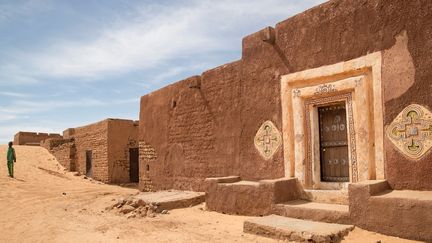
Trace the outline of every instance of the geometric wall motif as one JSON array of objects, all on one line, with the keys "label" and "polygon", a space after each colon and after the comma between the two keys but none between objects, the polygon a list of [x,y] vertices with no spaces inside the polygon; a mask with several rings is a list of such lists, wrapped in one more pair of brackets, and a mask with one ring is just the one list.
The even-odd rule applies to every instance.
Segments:
[{"label": "geometric wall motif", "polygon": [[413,104],[406,107],[392,122],[387,129],[387,135],[392,142],[398,149],[402,153],[412,159],[418,159],[423,156],[426,152],[432,148],[432,113],[423,106],[417,104]]},{"label": "geometric wall motif", "polygon": [[255,147],[263,158],[266,160],[270,159],[274,154],[282,143],[282,139],[281,135],[279,131],[274,124],[270,121],[265,121],[258,130],[255,137],[254,141]]}]

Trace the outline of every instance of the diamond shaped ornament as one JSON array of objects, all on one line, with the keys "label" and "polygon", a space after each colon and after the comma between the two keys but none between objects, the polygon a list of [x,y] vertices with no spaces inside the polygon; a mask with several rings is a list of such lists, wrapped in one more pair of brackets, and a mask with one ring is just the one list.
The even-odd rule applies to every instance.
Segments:
[{"label": "diamond shaped ornament", "polygon": [[254,141],[255,147],[258,151],[261,156],[266,160],[270,159],[278,149],[282,142],[282,138],[281,135],[279,131],[274,124],[270,121],[265,121],[258,130],[255,136]]},{"label": "diamond shaped ornament", "polygon": [[429,151],[432,147],[432,113],[426,108],[417,104],[413,104],[406,107],[393,121],[388,127],[386,132],[389,139],[398,149],[402,153],[408,157],[414,159],[419,159]]}]

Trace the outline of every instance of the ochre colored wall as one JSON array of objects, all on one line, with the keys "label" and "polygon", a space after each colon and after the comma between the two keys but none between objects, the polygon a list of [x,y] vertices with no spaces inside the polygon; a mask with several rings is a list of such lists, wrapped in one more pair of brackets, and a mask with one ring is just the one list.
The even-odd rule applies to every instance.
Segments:
[{"label": "ochre colored wall", "polygon": [[[240,134],[239,93],[240,83],[239,76],[240,62],[235,62],[208,71],[199,76],[192,77],[145,96],[141,99],[140,126],[140,153],[142,153],[144,144],[152,146],[156,153],[157,158],[149,160],[140,155],[140,177],[150,177],[156,188],[173,188],[196,190],[203,190],[203,180],[208,177],[239,173],[239,138]],[[145,172],[146,165],[149,165],[150,171]]]},{"label": "ochre colored wall", "polygon": [[[140,116],[140,142],[152,145],[158,158],[148,160],[140,159],[142,164],[150,164],[150,170],[147,174],[142,170],[141,175],[149,177],[157,187],[201,189],[200,183],[204,177],[232,175],[239,175],[244,179],[270,179],[284,176],[283,152],[281,147],[270,160],[265,161],[254,148],[253,141],[256,131],[264,121],[271,120],[281,131],[280,76],[286,74],[350,60],[374,52],[383,51],[382,76],[384,126],[388,126],[401,110],[413,102],[432,109],[432,68],[432,2],[427,0],[406,1],[402,0],[332,0],[277,24],[275,28],[275,44],[264,42],[265,29],[243,38],[242,60],[205,72],[201,75],[184,80],[142,97]],[[432,189],[432,151],[416,162],[399,153],[385,135],[384,143],[385,175],[392,187],[398,189]],[[195,83],[201,79],[201,89],[189,88],[189,83]],[[176,107],[172,108],[172,100],[176,100]]]},{"label": "ochre colored wall", "polygon": [[86,175],[86,151],[91,150],[92,152],[93,178],[108,183],[126,183],[130,182],[129,169],[130,171],[129,148],[138,148],[138,123],[131,120],[115,119],[110,118],[96,123],[76,128],[69,128],[63,132],[65,138],[44,140],[41,144],[51,152],[63,166],[70,170],[79,172]]},{"label": "ochre colored wall", "polygon": [[[382,79],[384,110],[384,126],[389,125],[396,116],[409,104],[416,103],[432,109],[432,87],[431,83],[432,75],[431,65],[432,47],[432,2],[425,0],[408,1],[400,0],[337,0],[326,3],[280,23],[276,27],[276,44],[282,51],[290,66],[290,73],[348,60],[378,51],[383,52]],[[400,153],[384,135],[385,163],[385,175],[392,187],[398,189],[413,189],[428,190],[432,189],[432,156],[431,152],[417,161],[411,160]],[[259,36],[255,35],[255,41]]]},{"label": "ochre colored wall", "polygon": [[61,135],[59,134],[38,133],[35,132],[17,132],[19,133],[15,134],[13,144],[16,145],[34,145],[38,146],[40,143],[42,141],[49,138],[61,138]]},{"label": "ochre colored wall", "polygon": [[129,153],[129,148],[138,148],[138,124],[131,120],[113,119],[108,119],[108,150],[109,172],[109,179],[111,183],[125,183],[130,182],[130,176],[129,172],[130,168]]},{"label": "ochre colored wall", "polygon": [[104,120],[96,123],[91,124],[86,126],[75,128],[75,133],[72,135],[75,141],[76,151],[76,170],[82,174],[86,174],[86,150],[92,150],[93,178],[100,181],[105,182],[109,182],[108,161],[108,120]]},{"label": "ochre colored wall", "polygon": [[54,155],[58,162],[68,170],[71,171],[75,171],[75,164],[76,152],[75,143],[73,139],[53,138],[48,138],[50,139],[46,139],[41,142],[41,146],[47,149],[50,153]]}]

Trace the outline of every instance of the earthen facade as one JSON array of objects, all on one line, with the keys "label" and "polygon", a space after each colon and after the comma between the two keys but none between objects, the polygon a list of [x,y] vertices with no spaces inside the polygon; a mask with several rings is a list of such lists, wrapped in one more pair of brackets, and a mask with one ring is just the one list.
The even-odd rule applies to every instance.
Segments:
[{"label": "earthen facade", "polygon": [[[311,86],[341,81],[345,78],[365,77],[364,88],[355,93],[363,92],[357,99],[360,105],[364,101],[370,109],[366,123],[375,130],[366,131],[372,141],[369,145],[359,141],[359,147],[373,146],[374,154],[366,155],[360,151],[360,156],[375,169],[361,168],[366,173],[361,180],[386,178],[394,188],[432,190],[432,168],[429,163],[432,159],[430,151],[424,154],[421,158],[413,159],[401,153],[384,134],[384,130],[404,108],[412,104],[418,104],[431,109],[429,59],[430,41],[430,16],[431,4],[426,1],[363,1],[339,0],[326,3],[277,24],[274,29],[270,27],[243,38],[243,52],[241,60],[207,71],[201,75],[189,78],[142,97],[140,123],[140,141],[153,147],[158,157],[151,162],[149,176],[154,178],[153,183],[162,185],[175,184],[174,187],[187,187],[199,189],[200,182],[206,177],[234,174],[251,180],[276,178],[295,175],[294,163],[286,153],[293,149],[289,143],[295,139],[284,136],[284,147],[275,152],[270,160],[265,160],[251,143],[262,123],[270,119],[280,131],[286,129],[283,121],[299,115],[288,109],[289,104],[283,102],[287,79],[291,79],[294,87],[301,87],[310,80]],[[355,89],[347,83],[336,95]],[[322,73],[321,68],[332,64],[335,70]],[[367,128],[356,127],[360,135]],[[316,70],[316,74],[300,70]],[[353,80],[354,86],[361,82]],[[410,169],[410,174],[402,171]],[[354,121],[355,125],[363,122]]]},{"label": "earthen facade", "polygon": [[[138,182],[138,123],[131,120],[113,119],[107,119],[102,121],[84,126],[75,128],[69,128],[63,132],[63,138],[59,139],[50,139],[46,140],[42,143],[57,159],[63,166],[72,171],[76,171],[87,176],[103,182],[112,183],[121,183]],[[135,156],[137,163],[132,163]],[[131,170],[131,165],[134,166]]]},{"label": "earthen facade", "polygon": [[51,138],[61,138],[61,135],[59,134],[38,133],[36,132],[25,132],[21,131],[15,134],[13,144],[18,145],[26,145],[39,146],[41,141]]},{"label": "earthen facade", "polygon": [[[243,38],[241,59],[204,72],[200,75],[188,78],[141,97],[139,126],[133,121],[109,119],[86,126],[64,130],[63,138],[54,137],[41,143],[50,150],[65,167],[105,182],[118,183],[131,181],[133,171],[139,169],[139,187],[144,191],[167,189],[206,191],[206,202],[209,209],[225,213],[251,215],[279,214],[283,216],[335,223],[352,224],[382,233],[420,240],[432,240],[431,224],[432,192],[432,68],[432,2],[425,0],[332,0]],[[33,143],[39,135],[34,133],[26,141],[24,132],[16,135],[17,144]],[[138,157],[140,164],[131,169],[132,159]]]},{"label": "earthen facade", "polygon": [[[284,200],[314,200],[305,196],[312,190],[340,191],[347,197],[337,219],[344,224],[350,222],[365,228],[414,239],[432,240],[431,232],[421,226],[417,231],[403,230],[419,223],[414,219],[430,222],[426,212],[432,203],[432,197],[425,201],[414,196],[397,194],[397,190],[432,191],[432,100],[431,71],[432,41],[432,1],[379,0],[332,0],[244,38],[241,59],[175,83],[141,98],[139,143],[140,147],[140,184],[142,189],[180,189],[207,190],[208,207],[223,212],[256,215],[274,212],[285,215],[308,216],[296,207],[274,206]],[[403,212],[404,216],[414,225],[391,225],[392,210],[381,210],[384,202],[395,207],[398,201],[403,206],[418,205],[421,209]],[[228,182],[223,179],[204,180],[209,178],[237,176],[240,181]],[[256,197],[267,197],[256,209],[249,206],[255,202],[262,202]],[[283,178],[294,178],[299,184],[280,182]],[[366,202],[360,202],[354,198],[366,198]],[[391,226],[379,228],[380,222]],[[288,185],[283,189],[275,191],[281,185]],[[314,220],[326,219],[311,215]]]},{"label": "earthen facade", "polygon": [[106,120],[85,126],[66,130],[65,134],[65,138],[73,138],[76,149],[76,171],[89,176],[100,181],[112,183],[123,183],[130,182],[130,166],[129,155],[130,149],[138,147],[137,140],[137,136],[138,124],[131,120],[111,119]]},{"label": "earthen facade", "polygon": [[76,167],[75,163],[76,157],[76,149],[74,141],[74,139],[68,138],[70,139],[58,138],[49,138],[51,139],[46,139],[41,142],[41,146],[47,149],[50,153],[54,155],[54,156],[60,164],[64,166],[67,170],[72,171],[76,171]]}]

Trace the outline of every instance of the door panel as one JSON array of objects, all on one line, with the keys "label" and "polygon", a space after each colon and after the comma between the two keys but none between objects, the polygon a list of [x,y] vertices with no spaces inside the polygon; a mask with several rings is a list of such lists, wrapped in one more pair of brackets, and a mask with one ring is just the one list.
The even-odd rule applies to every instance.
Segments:
[{"label": "door panel", "polygon": [[320,150],[321,172],[321,180],[329,182],[349,182],[349,168],[348,141],[345,103],[339,104],[318,108],[319,116],[320,138]]},{"label": "door panel", "polygon": [[86,150],[86,176],[91,177],[93,177],[92,164],[92,150],[88,150],[87,152]]},{"label": "door panel", "polygon": [[139,152],[138,148],[130,148],[129,151],[130,157],[129,155],[130,161],[130,181],[133,182],[139,182]]}]

